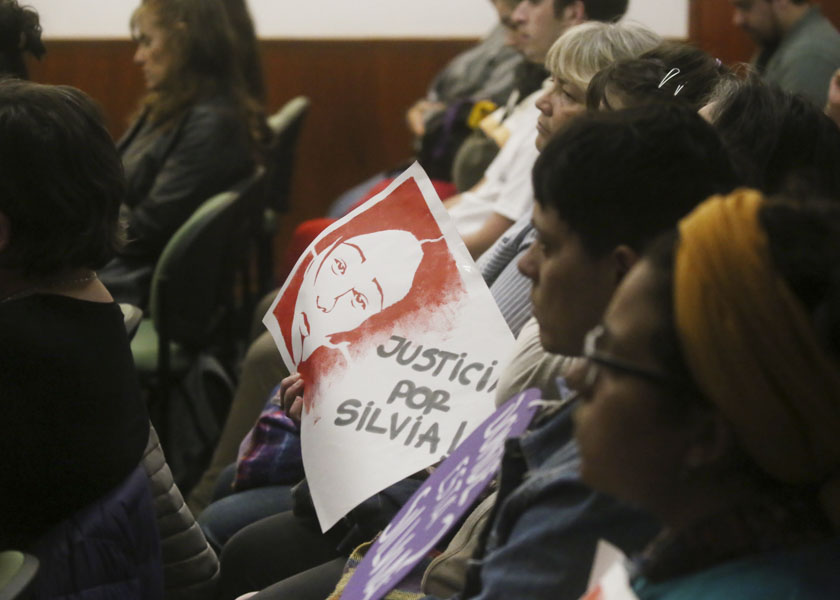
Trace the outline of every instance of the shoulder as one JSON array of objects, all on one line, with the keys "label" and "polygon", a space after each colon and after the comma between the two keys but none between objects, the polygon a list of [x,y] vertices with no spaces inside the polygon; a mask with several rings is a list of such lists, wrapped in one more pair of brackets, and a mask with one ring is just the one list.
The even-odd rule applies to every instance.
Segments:
[{"label": "shoulder", "polygon": [[787,38],[783,42],[779,49],[780,54],[789,60],[794,59],[802,60],[804,65],[808,59],[837,60],[840,55],[840,34],[826,18],[817,13],[806,17],[807,21]]},{"label": "shoulder", "polygon": [[711,569],[663,583],[653,584],[643,580],[637,580],[634,585],[641,600],[711,600],[721,598],[740,600],[779,598],[795,600],[827,600],[840,597],[840,575],[836,568],[840,558],[840,538],[829,542],[791,551],[761,555],[727,563]]},{"label": "shoulder", "polygon": [[186,110],[179,121],[182,127],[193,129],[202,127],[223,126],[231,124],[244,124],[236,105],[230,97],[223,95],[218,95],[201,99]]},{"label": "shoulder", "polygon": [[0,327],[5,335],[16,335],[29,338],[39,337],[36,333],[48,331],[55,327],[83,330],[92,324],[96,324],[98,328],[122,327],[122,318],[118,304],[88,301],[54,294],[35,294],[4,303],[0,307]]}]

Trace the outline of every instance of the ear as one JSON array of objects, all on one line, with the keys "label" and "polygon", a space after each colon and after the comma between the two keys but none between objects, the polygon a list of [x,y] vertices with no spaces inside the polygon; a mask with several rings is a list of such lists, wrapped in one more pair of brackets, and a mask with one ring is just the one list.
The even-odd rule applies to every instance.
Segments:
[{"label": "ear", "polygon": [[569,23],[569,27],[583,23],[588,20],[585,7],[583,0],[574,0],[574,1],[565,6],[563,10],[563,20]]},{"label": "ear", "polygon": [[735,439],[732,430],[719,411],[715,410],[701,410],[695,415],[696,422],[693,428],[692,439],[684,457],[684,465],[687,470],[694,471],[722,462],[730,455],[732,449],[735,445]]},{"label": "ear", "polygon": [[615,280],[616,286],[620,282],[633,266],[638,261],[639,257],[638,253],[627,245],[618,245],[611,253],[611,258],[615,272]]},{"label": "ear", "polygon": [[9,220],[5,214],[0,210],[0,253],[2,253],[8,246],[11,240],[11,225]]}]

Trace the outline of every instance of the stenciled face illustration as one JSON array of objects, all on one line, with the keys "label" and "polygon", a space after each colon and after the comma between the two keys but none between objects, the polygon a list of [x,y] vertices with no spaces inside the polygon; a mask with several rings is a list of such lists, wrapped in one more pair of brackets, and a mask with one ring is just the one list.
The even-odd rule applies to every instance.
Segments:
[{"label": "stenciled face illustration", "polygon": [[401,230],[387,230],[359,235],[335,242],[323,252],[315,256],[307,267],[297,298],[292,326],[292,357],[296,365],[305,360],[318,348],[324,346],[346,351],[343,345],[332,344],[330,336],[354,330],[372,316],[401,300],[408,294],[423,256],[421,244],[412,233]]}]

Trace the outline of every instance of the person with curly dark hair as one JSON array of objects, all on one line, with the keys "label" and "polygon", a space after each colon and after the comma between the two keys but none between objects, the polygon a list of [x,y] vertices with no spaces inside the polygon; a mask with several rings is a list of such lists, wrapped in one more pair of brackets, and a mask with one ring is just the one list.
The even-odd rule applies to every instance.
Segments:
[{"label": "person with curly dark hair", "polygon": [[46,50],[41,38],[42,29],[40,25],[38,12],[29,7],[21,7],[16,0],[0,0],[0,76],[11,76],[23,79],[28,79],[28,71],[24,56],[28,54],[39,60],[45,54]]}]

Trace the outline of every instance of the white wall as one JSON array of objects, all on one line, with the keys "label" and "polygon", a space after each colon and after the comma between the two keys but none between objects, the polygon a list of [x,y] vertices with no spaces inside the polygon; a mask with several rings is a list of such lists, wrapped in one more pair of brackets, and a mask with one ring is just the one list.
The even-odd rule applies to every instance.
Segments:
[{"label": "white wall", "polygon": [[[261,38],[436,38],[479,37],[494,24],[494,12],[489,0],[248,0]],[[128,19],[138,0],[21,0],[40,12],[45,38],[124,38],[128,36]],[[687,37],[688,0],[630,0],[629,18],[646,23],[665,37]]]}]

